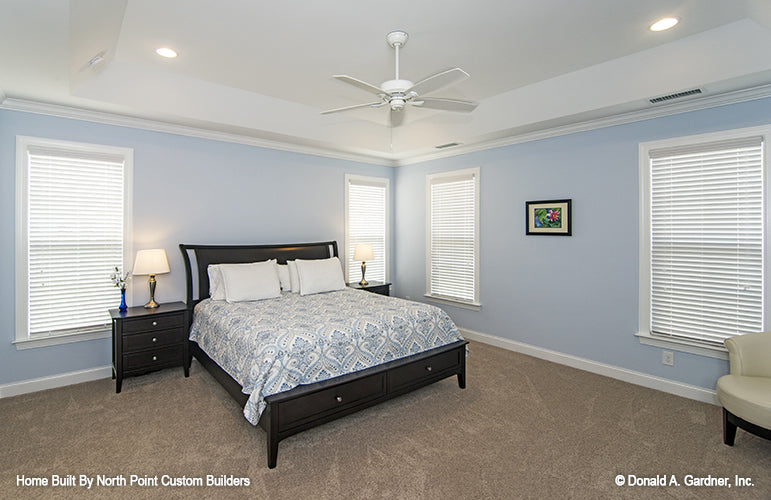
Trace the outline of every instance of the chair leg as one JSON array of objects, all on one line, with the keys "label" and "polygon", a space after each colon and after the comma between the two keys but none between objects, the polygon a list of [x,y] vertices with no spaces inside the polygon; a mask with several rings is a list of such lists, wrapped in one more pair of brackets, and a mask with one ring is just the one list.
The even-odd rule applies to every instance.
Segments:
[{"label": "chair leg", "polygon": [[723,440],[726,445],[732,446],[734,445],[737,428],[736,424],[732,422],[730,418],[731,414],[723,407]]}]

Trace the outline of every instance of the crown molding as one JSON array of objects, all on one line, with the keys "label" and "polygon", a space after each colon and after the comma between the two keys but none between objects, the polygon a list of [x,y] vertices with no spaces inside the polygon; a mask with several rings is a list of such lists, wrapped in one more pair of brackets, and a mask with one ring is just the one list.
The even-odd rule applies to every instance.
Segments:
[{"label": "crown molding", "polygon": [[771,84],[760,86],[708,96],[690,98],[686,101],[654,105],[650,108],[611,115],[606,117],[581,121],[561,126],[551,127],[488,141],[484,141],[462,146],[445,151],[413,156],[396,160],[398,167],[490,149],[581,132],[679,114],[694,111],[765,98],[771,97]]},{"label": "crown molding", "polygon": [[400,158],[389,158],[366,153],[337,150],[321,146],[265,139],[242,134],[223,132],[210,129],[124,115],[9,97],[0,89],[0,109],[33,113],[87,121],[98,123],[246,145],[342,160],[392,167],[404,166],[522,143],[635,122],[753,100],[771,97],[771,84],[713,95],[690,98],[684,101],[659,104],[646,109],[614,114],[600,118],[579,121],[575,123],[540,129],[496,139],[464,145],[446,150]]},{"label": "crown molding", "polygon": [[[178,124],[157,120],[127,116],[116,113],[90,110],[74,107],[9,97],[4,100],[0,99],[0,109],[32,113],[86,121],[97,123],[179,135],[252,146],[349,161],[393,167],[397,166],[394,160],[364,153],[340,151],[329,148],[266,139],[240,134],[223,132],[205,128]],[[0,97],[4,95],[0,90]]]}]

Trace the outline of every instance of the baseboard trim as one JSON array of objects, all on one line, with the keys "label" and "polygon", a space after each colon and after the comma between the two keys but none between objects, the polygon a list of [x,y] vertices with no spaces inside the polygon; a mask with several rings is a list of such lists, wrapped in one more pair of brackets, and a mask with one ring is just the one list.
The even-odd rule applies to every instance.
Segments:
[{"label": "baseboard trim", "polygon": [[80,383],[107,378],[112,376],[112,366],[104,366],[85,370],[38,378],[0,385],[0,399],[49,389],[57,388]]},{"label": "baseboard trim", "polygon": [[636,371],[602,363],[512,340],[470,330],[459,328],[465,339],[480,342],[549,361],[645,387],[714,405],[720,406],[717,396],[716,391],[655,376]]}]

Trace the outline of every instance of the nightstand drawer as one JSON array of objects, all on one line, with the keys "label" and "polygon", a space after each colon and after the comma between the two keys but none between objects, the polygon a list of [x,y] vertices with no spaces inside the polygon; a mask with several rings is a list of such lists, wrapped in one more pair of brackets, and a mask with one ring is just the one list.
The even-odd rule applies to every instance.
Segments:
[{"label": "nightstand drawer", "polygon": [[167,330],[129,335],[123,337],[123,348],[124,352],[164,346],[175,344],[179,344],[185,340],[184,329],[178,328],[177,329]]},{"label": "nightstand drawer", "polygon": [[137,369],[152,369],[182,364],[183,358],[183,345],[174,346],[148,350],[132,353],[124,354],[123,358],[125,371],[129,371]]},{"label": "nightstand drawer", "polygon": [[457,369],[461,362],[459,351],[453,351],[442,353],[428,358],[419,363],[416,363],[397,368],[389,372],[389,391],[393,391],[440,375],[443,371]]},{"label": "nightstand drawer", "polygon": [[181,312],[176,314],[171,314],[159,315],[154,317],[126,320],[123,321],[123,334],[140,333],[182,327],[184,324],[184,313]]}]

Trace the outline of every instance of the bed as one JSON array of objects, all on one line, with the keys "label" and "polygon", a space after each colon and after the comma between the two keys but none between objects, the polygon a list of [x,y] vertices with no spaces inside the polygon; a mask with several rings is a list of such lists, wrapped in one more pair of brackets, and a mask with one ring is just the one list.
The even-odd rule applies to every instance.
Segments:
[{"label": "bed", "polygon": [[[187,368],[194,356],[243,408],[245,419],[267,431],[267,467],[276,467],[279,442],[292,435],[455,375],[460,388],[465,388],[466,344],[449,318],[441,309],[429,305],[347,288],[304,296],[288,291],[268,300],[234,303],[210,299],[209,266],[217,264],[245,264],[275,259],[278,265],[296,260],[319,262],[338,256],[337,242],[329,241],[283,245],[180,245],[186,272],[186,302],[189,309],[190,355]],[[248,332],[248,340],[236,335],[235,330]],[[313,325],[309,318],[328,320]]]}]

